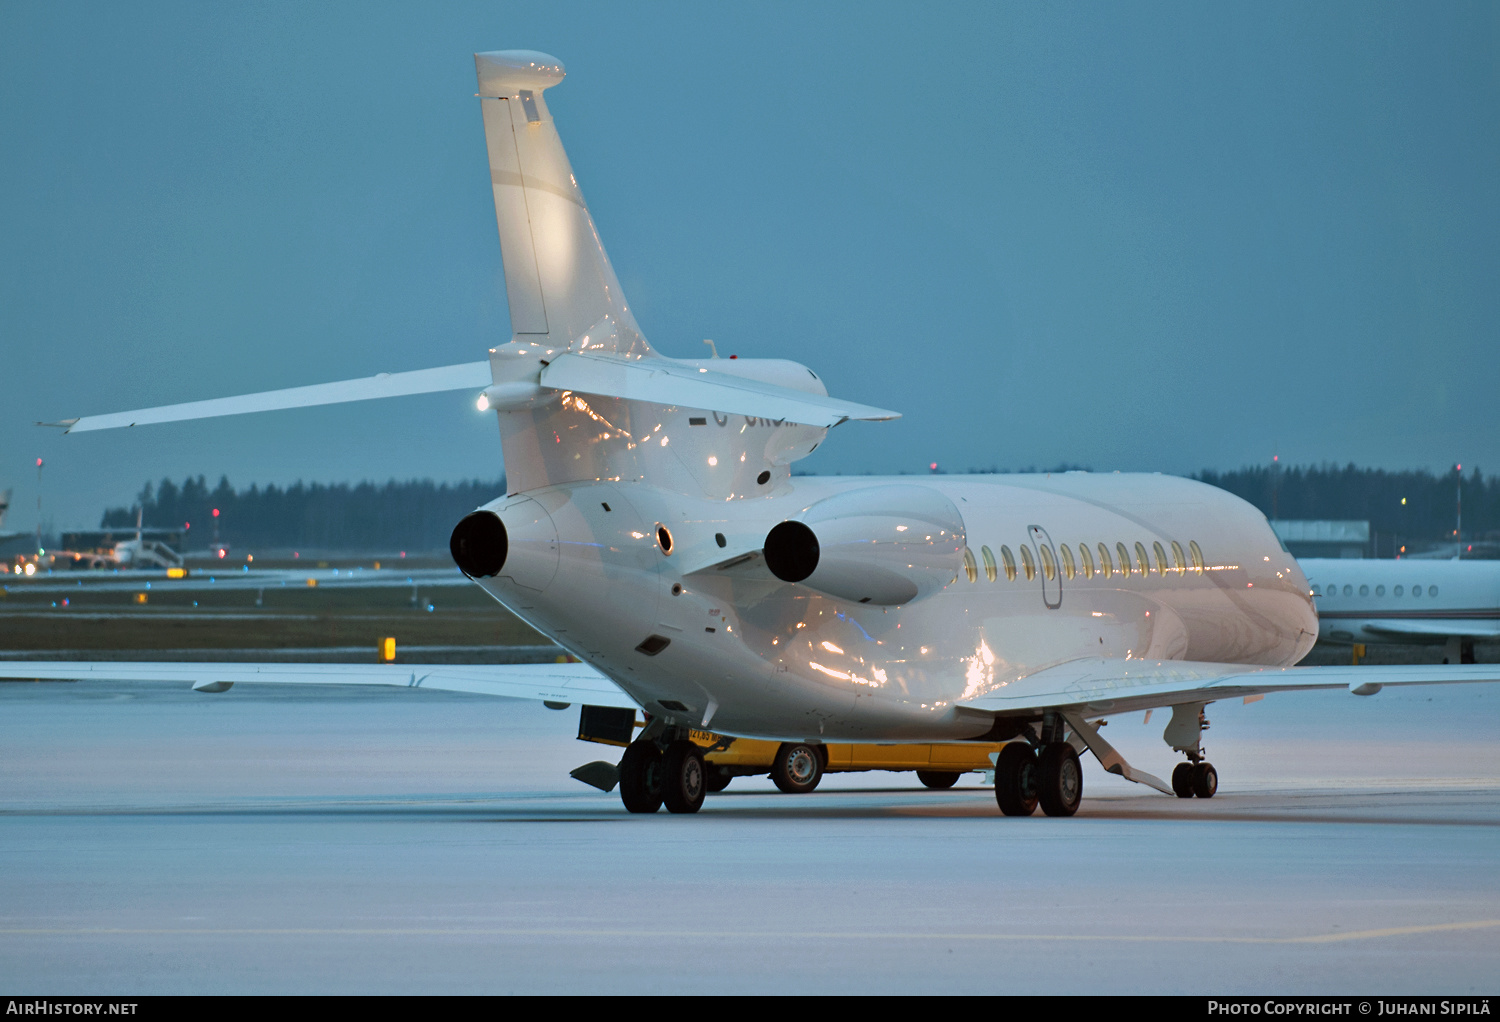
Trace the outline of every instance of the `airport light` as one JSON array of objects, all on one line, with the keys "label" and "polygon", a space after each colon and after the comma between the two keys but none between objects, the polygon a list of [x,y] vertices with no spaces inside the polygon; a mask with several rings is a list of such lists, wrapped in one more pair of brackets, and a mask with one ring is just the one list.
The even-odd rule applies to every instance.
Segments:
[{"label": "airport light", "polygon": [[380,659],[384,662],[389,663],[394,661],[395,657],[396,644],[394,637],[385,637],[381,640],[380,649]]}]

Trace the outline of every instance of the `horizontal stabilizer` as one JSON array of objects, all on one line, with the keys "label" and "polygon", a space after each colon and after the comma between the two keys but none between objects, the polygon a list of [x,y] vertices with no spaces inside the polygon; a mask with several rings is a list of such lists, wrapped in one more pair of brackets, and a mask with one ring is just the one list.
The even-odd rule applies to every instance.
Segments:
[{"label": "horizontal stabilizer", "polygon": [[850,419],[877,421],[899,418],[900,413],[694,367],[657,358],[637,359],[593,353],[560,355],[541,372],[541,385],[554,389],[791,422],[830,428]]},{"label": "horizontal stabilizer", "polygon": [[371,377],[129,411],[90,416],[37,425],[61,426],[69,433],[189,420],[463,389],[481,389],[490,385],[492,378],[489,361],[482,361],[399,373],[384,373]]}]

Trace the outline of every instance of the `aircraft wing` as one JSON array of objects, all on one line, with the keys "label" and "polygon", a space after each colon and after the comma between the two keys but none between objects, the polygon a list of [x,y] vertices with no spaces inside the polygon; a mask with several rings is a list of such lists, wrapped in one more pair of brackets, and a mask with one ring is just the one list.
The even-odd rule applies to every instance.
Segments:
[{"label": "aircraft wing", "polygon": [[15,680],[187,681],[198,691],[221,692],[238,683],[322,685],[382,685],[453,691],[563,704],[584,703],[590,705],[636,709],[638,704],[591,666],[584,663],[484,665],[349,664],[167,662],[74,662],[15,661],[0,663],[0,679]]},{"label": "aircraft wing", "polygon": [[1424,637],[1434,638],[1460,636],[1475,638],[1500,636],[1500,620],[1490,619],[1435,619],[1429,620],[1393,619],[1379,622],[1366,621],[1363,626],[1365,630],[1387,635],[1413,638]]},{"label": "aircraft wing", "polygon": [[1500,664],[1455,665],[1337,666],[1276,668],[1186,661],[1086,658],[1043,669],[958,704],[961,708],[997,716],[1022,716],[1049,709],[1077,711],[1091,717],[1186,703],[1202,702],[1281,691],[1345,688],[1357,695],[1370,695],[1385,686],[1500,681]]}]

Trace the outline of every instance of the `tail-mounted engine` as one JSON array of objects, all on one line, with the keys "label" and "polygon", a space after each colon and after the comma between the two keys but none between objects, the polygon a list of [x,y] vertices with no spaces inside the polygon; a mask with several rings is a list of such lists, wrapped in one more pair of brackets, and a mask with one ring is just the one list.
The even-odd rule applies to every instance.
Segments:
[{"label": "tail-mounted engine", "polygon": [[951,584],[961,569],[966,535],[961,515],[949,499],[933,489],[914,485],[874,486],[842,493],[816,503],[770,530],[764,545],[765,564],[776,577],[844,600],[881,605],[898,605],[918,600]]}]

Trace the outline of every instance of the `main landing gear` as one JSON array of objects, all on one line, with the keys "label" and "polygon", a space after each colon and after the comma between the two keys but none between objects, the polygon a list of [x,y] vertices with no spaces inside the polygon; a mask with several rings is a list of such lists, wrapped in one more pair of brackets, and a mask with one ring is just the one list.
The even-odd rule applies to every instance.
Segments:
[{"label": "main landing gear", "polygon": [[631,813],[655,813],[663,804],[671,813],[697,813],[710,786],[709,774],[701,751],[697,745],[685,739],[676,739],[659,746],[655,740],[638,740],[628,746],[619,764],[619,788],[623,804]]},{"label": "main landing gear", "polygon": [[1002,814],[1009,816],[1029,816],[1039,804],[1046,815],[1060,817],[1073,816],[1080,806],[1083,783],[1081,765],[1078,754],[1071,744],[1054,735],[1052,740],[1035,747],[1023,742],[1011,742],[1002,747],[996,763],[995,778],[996,799]]}]

